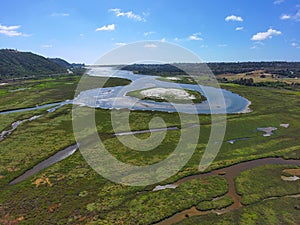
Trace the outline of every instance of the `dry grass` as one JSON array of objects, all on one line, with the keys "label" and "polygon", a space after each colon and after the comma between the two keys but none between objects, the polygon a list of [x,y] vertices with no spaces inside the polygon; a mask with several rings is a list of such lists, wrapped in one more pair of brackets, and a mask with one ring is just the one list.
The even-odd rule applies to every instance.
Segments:
[{"label": "dry grass", "polygon": [[[288,84],[296,83],[300,83],[300,79],[294,78],[282,78],[277,75],[266,73],[262,70],[257,70],[250,73],[229,74],[226,74],[218,75],[218,78],[225,78],[229,81],[231,81],[238,80],[242,78],[244,79],[248,79],[252,78],[254,81],[254,83],[265,82],[284,82]],[[264,75],[264,77],[260,77],[263,75]]]},{"label": "dry grass", "polygon": [[287,173],[294,176],[300,176],[300,168],[296,169],[286,169],[282,171],[285,173]]}]

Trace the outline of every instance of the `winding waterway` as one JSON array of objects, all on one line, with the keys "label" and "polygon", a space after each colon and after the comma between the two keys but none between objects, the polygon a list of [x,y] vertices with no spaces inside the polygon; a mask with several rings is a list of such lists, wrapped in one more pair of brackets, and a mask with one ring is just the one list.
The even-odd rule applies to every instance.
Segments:
[{"label": "winding waterway", "polygon": [[[112,67],[98,67],[90,69],[88,76],[111,77],[128,79],[132,81],[129,85],[104,88],[100,87],[96,89],[87,90],[80,92],[74,100],[68,100],[60,102],[47,104],[33,107],[18,109],[2,111],[0,115],[21,112],[30,111],[39,109],[52,107],[49,112],[65,105],[70,104],[106,109],[121,109],[128,108],[132,110],[162,111],[165,112],[178,112],[198,114],[226,114],[240,113],[249,111],[250,101],[239,95],[226,90],[213,87],[190,84],[180,84],[158,80],[159,76],[153,76],[138,74],[134,74],[130,71],[120,70],[116,70]],[[155,88],[153,87],[168,88],[174,88],[187,89],[197,91],[204,95],[208,100],[198,104],[177,104],[166,102],[158,102],[146,100],[142,100],[132,97],[126,95],[126,93],[147,88]]]},{"label": "winding waterway", "polygon": [[[95,108],[112,109],[121,109],[128,108],[132,110],[145,110],[154,111],[175,112],[179,112],[197,114],[223,114],[227,113],[229,114],[246,112],[250,103],[247,99],[239,95],[226,90],[208,86],[189,84],[182,84],[158,80],[159,76],[153,76],[138,74],[134,74],[130,71],[120,70],[115,70],[111,67],[100,67],[98,68],[92,68],[89,72],[90,76],[123,78],[133,81],[129,85],[123,86],[105,88],[82,91],[74,100],[74,104],[87,106]],[[145,89],[148,88],[173,88],[188,89],[202,93],[208,100],[198,104],[177,104],[166,102],[158,102],[146,100],[142,100],[132,97],[126,95],[126,93],[133,91]]]},{"label": "winding waterway", "polygon": [[53,112],[57,109],[65,105],[71,104],[74,102],[71,100],[67,100],[65,101],[59,102],[46,104],[42,105],[38,105],[34,107],[32,107],[16,109],[1,111],[0,114],[1,115],[16,113],[30,111],[32,111],[40,109],[43,109],[50,108],[46,111],[49,112]]},{"label": "winding waterway", "polygon": [[[99,67],[97,68],[92,68],[89,72],[89,76],[111,77],[124,78],[132,81],[129,85],[105,88],[92,89],[80,92],[78,96],[73,100],[67,100],[62,102],[46,104],[45,105],[13,110],[8,110],[0,113],[0,115],[33,110],[52,107],[46,111],[50,113],[63,106],[69,104],[83,105],[91,107],[108,109],[117,108],[115,109],[125,108],[129,108],[133,110],[140,110],[163,111],[174,112],[179,111],[189,113],[196,107],[196,113],[220,113],[225,111],[228,113],[238,113],[244,111],[249,106],[249,101],[241,96],[225,90],[219,91],[224,97],[226,105],[221,109],[219,98],[216,94],[218,91],[216,88],[189,84],[180,84],[157,80],[158,76],[152,76],[137,74],[133,74],[131,71],[117,70],[111,67]],[[207,99],[211,102],[206,101],[200,104],[196,104],[191,107],[186,104],[173,104],[166,102],[143,101],[132,97],[126,96],[126,92],[143,89],[150,87],[179,88],[194,90],[206,95]],[[27,171],[19,177],[10,182],[10,184],[15,184],[20,182],[37,173],[41,170],[50,166],[72,155],[77,149],[77,143],[65,149],[58,152],[49,158],[41,162],[31,169]],[[137,131],[131,131],[120,133],[116,133],[115,136],[120,136],[153,132],[158,132],[168,130],[177,130],[177,127],[171,127],[167,128],[161,128],[149,130]],[[3,133],[1,137],[3,138],[15,130],[20,123],[20,122],[12,124],[12,129]]]},{"label": "winding waterway", "polygon": [[[178,111],[188,113],[194,112],[192,108],[196,108],[197,114],[224,113],[240,113],[246,111],[250,102],[246,99],[236,94],[223,89],[221,92],[224,97],[225,105],[223,109],[218,98],[216,88],[189,84],[179,84],[157,80],[158,76],[150,76],[134,74],[129,71],[114,70],[110,67],[92,68],[89,73],[92,76],[101,76],[106,77],[108,76],[129,79],[133,82],[126,86],[93,89],[81,92],[75,99],[62,102],[43,105],[29,108],[13,110],[2,112],[0,114],[6,114],[52,107],[48,112],[52,112],[63,105],[70,104],[77,104],[97,108],[110,109],[114,108],[116,109],[129,108],[132,110],[146,110],[157,111],[174,112]],[[222,214],[242,207],[241,201],[241,197],[237,192],[235,187],[234,178],[243,171],[263,165],[278,164],[282,164],[300,166],[300,160],[287,160],[280,158],[266,158],[243,162],[225,168],[219,169],[209,172],[183,178],[172,184],[166,185],[166,188],[175,188],[183,183],[193,179],[198,179],[214,175],[224,176],[228,184],[229,191],[226,195],[231,197],[234,203],[228,207],[220,210],[199,211],[194,207],[178,213],[158,223],[160,225],[176,223],[182,220],[188,216],[204,215],[213,212],[213,213]],[[206,96],[209,101],[194,105],[190,108],[189,106],[182,104],[174,104],[163,102],[144,101],[126,96],[126,92],[153,87],[174,88],[183,88],[198,91]],[[22,181],[44,169],[70,156],[78,149],[78,145],[74,144],[46,159],[27,171],[9,183],[13,185]],[[158,132],[168,130],[177,130],[177,127],[165,128],[150,130],[124,132],[115,134],[115,136],[119,136],[137,134],[151,132]],[[13,124],[11,129],[2,134],[2,138],[8,135],[16,129],[19,124]],[[163,190],[165,186],[158,186],[155,191]]]},{"label": "winding waterway", "polygon": [[32,118],[21,120],[15,121],[15,122],[11,124],[11,128],[9,130],[5,130],[0,133],[0,142],[2,141],[8,136],[16,130],[18,126],[25,122],[30,121],[32,121],[39,118],[40,116],[41,118],[41,115],[37,115],[35,116],[30,117]]},{"label": "winding waterway", "polygon": [[[243,207],[242,202],[241,204],[242,197],[237,193],[234,180],[241,172],[261,166],[266,165],[274,165],[272,164],[281,165],[289,165],[300,166],[300,160],[288,160],[281,158],[275,158],[272,157],[268,158],[259,159],[251,161],[243,162],[224,168],[211,171],[211,172],[195,175],[190,176],[183,178],[172,184],[168,184],[173,187],[177,187],[181,184],[194,179],[198,179],[214,175],[224,176],[228,184],[228,193],[225,195],[231,197],[234,203],[226,208],[219,210],[198,211],[195,206],[191,208],[178,213],[156,224],[159,225],[168,225],[179,222],[187,217],[197,216],[201,215],[205,215],[209,213],[223,214]],[[295,197],[299,197],[299,195],[295,195]]]}]

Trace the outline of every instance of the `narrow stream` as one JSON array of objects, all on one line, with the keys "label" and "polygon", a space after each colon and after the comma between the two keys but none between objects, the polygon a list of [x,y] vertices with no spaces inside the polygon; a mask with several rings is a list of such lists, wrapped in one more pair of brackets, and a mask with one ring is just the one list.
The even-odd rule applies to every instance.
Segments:
[{"label": "narrow stream", "polygon": [[16,121],[11,124],[11,129],[2,131],[0,134],[0,142],[4,140],[5,138],[11,134],[16,130],[18,126],[25,122],[29,121],[33,121],[33,120],[37,119],[43,115],[35,115],[37,116],[32,116],[32,117],[28,119],[20,120]]},{"label": "narrow stream", "polygon": [[213,175],[218,175],[223,174],[228,184],[229,192],[224,196],[230,196],[234,202],[232,205],[226,208],[219,210],[200,211],[196,209],[196,206],[178,213],[156,224],[159,225],[168,225],[179,222],[187,217],[197,216],[201,215],[205,215],[209,213],[223,214],[242,207],[243,206],[241,202],[242,197],[237,193],[235,186],[234,178],[242,172],[259,166],[266,165],[271,165],[275,164],[300,166],[300,160],[286,160],[282,158],[274,158],[270,157],[272,158],[267,158],[259,159],[251,161],[243,162],[224,168],[215,170],[210,172],[191,176],[183,178],[170,185],[177,186],[190,180],[202,178],[207,177]]},{"label": "narrow stream", "polygon": [[175,126],[174,127],[158,128],[147,130],[134,131],[124,132],[116,133],[113,135],[118,136],[125,136],[129,135],[142,134],[147,133],[167,131],[174,130],[179,130],[179,128]]},{"label": "narrow stream", "polygon": [[[12,181],[8,184],[13,185],[23,181],[28,178],[36,174],[42,170],[70,156],[76,152],[79,148],[78,149],[78,144],[75,144],[70,146],[65,149],[58,152],[52,156],[45,160],[37,164],[37,165],[32,168],[28,170],[23,174]],[[177,127],[168,127],[164,128],[160,128],[148,130],[135,131],[118,133],[114,134],[114,136],[123,136],[135,134],[140,134],[152,132],[159,132],[169,130],[179,130],[179,128]],[[18,127],[16,126],[13,128],[15,129]],[[20,124],[19,122],[18,125]]]},{"label": "narrow stream", "polygon": [[41,162],[32,168],[28,170],[23,174],[10,182],[9,184],[12,185],[16,184],[23,181],[31,176],[36,174],[42,170],[64,159],[70,156],[75,153],[78,149],[78,145],[76,144],[74,144],[58,152],[52,156],[45,160]]},{"label": "narrow stream", "polygon": [[[52,112],[61,107],[68,104],[72,104],[73,102],[73,100],[68,100],[60,102],[46,104],[42,105],[38,105],[34,107],[25,108],[17,109],[8,110],[2,111],[1,110],[0,115],[10,114],[14,113],[30,111],[41,109],[50,108],[50,109],[46,110],[49,112]],[[53,107],[51,108],[49,107]]]}]

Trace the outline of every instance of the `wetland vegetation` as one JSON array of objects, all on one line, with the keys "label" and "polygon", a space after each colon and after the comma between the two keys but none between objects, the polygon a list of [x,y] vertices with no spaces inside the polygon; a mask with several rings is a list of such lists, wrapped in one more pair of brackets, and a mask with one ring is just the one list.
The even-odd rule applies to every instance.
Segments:
[{"label": "wetland vegetation", "polygon": [[[131,187],[113,183],[98,175],[86,162],[79,152],[45,169],[14,186],[8,183],[48,157],[75,143],[72,127],[72,105],[66,105],[49,114],[46,109],[2,115],[0,115],[0,131],[9,129],[13,122],[30,118],[37,115],[43,115],[35,120],[22,123],[12,134],[0,142],[0,223],[7,223],[33,224],[37,223],[48,224],[54,223],[69,224],[144,224],[162,223],[176,214],[181,213],[179,224],[211,224],[279,224],[295,224],[300,221],[299,214],[299,180],[291,182],[282,180],[281,175],[287,175],[287,169],[296,169],[300,166],[285,164],[260,166],[246,170],[235,176],[233,181],[241,200],[241,206],[220,215],[210,211],[234,206],[235,199],[228,195],[229,185],[226,175],[226,168],[247,161],[270,157],[300,160],[299,134],[300,130],[299,112],[300,108],[299,91],[266,87],[246,86],[224,82],[221,86],[250,100],[252,113],[227,115],[227,128],[223,144],[216,159],[205,172],[220,170],[220,172],[209,176],[185,181],[175,188],[156,191],[152,191],[156,185],[172,184],[198,174],[199,160],[204,152],[211,129],[211,117],[207,115],[198,115],[201,126],[201,132],[195,152],[185,167],[172,177],[160,184],[138,187]],[[0,110],[5,110],[26,107],[72,99],[80,76],[65,75],[60,77],[9,82],[0,86]],[[193,126],[182,130],[167,130],[164,140],[156,149],[148,152],[139,152],[124,146],[113,134],[110,111],[105,109],[96,109],[95,118],[99,136],[111,153],[120,160],[135,165],[146,165],[155,163],[167,157],[173,150],[179,140],[180,132],[193,132]],[[161,117],[168,127],[182,128],[178,114],[153,111],[131,111],[130,116],[131,130],[147,130],[152,117]],[[103,86],[127,85],[130,81],[114,77],[105,85],[106,78],[93,78],[96,85]],[[256,129],[263,127],[277,127],[272,136],[265,137]],[[149,132],[135,135],[142,140],[150,136]],[[248,140],[228,143],[229,140],[244,139]],[[120,115],[127,110],[115,110]],[[280,126],[280,124],[289,124],[288,128]],[[195,212],[199,210],[205,214],[199,215]],[[8,90],[18,90],[13,93]]]}]

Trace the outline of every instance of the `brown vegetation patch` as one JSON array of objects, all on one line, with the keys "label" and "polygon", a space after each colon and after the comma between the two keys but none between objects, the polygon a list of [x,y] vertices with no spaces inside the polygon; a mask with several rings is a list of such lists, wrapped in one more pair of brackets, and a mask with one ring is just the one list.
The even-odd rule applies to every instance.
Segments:
[{"label": "brown vegetation patch", "polygon": [[300,176],[300,168],[296,169],[286,169],[282,171],[285,173],[287,173],[294,176]]},{"label": "brown vegetation patch", "polygon": [[16,225],[23,220],[24,220],[24,216],[22,216],[16,219],[12,219],[12,217],[8,214],[7,214],[2,218],[0,218],[0,224],[7,225]]},{"label": "brown vegetation patch", "polygon": [[48,211],[52,213],[53,212],[59,207],[61,206],[61,203],[57,203],[55,204],[54,204],[48,207]]},{"label": "brown vegetation patch", "polygon": [[36,187],[39,187],[41,185],[47,185],[52,186],[51,181],[50,183],[49,178],[45,178],[41,177],[43,178],[39,178],[35,181],[32,183],[36,185]]}]

